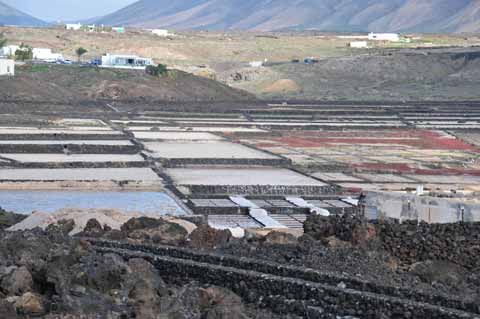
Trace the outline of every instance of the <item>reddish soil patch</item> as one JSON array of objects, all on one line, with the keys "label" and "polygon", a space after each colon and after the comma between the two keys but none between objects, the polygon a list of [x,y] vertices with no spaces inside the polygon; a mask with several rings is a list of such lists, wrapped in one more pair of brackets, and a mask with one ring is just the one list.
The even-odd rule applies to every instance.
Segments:
[{"label": "reddish soil patch", "polygon": [[284,137],[271,137],[271,143],[266,142],[255,145],[258,147],[272,147],[280,145],[295,148],[324,147],[333,147],[339,144],[355,145],[364,144],[389,144],[413,147],[421,149],[444,150],[453,150],[477,152],[480,153],[480,149],[474,146],[468,144],[459,139],[445,137],[441,133],[436,131],[416,130],[378,130],[374,131],[352,131],[348,132],[338,131],[304,132],[297,133],[285,132]]}]

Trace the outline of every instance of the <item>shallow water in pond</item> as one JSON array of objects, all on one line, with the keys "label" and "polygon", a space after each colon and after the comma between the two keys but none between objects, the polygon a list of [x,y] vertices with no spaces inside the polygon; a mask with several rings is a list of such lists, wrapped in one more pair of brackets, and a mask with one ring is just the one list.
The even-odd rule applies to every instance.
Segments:
[{"label": "shallow water in pond", "polygon": [[29,214],[33,211],[38,211],[52,213],[60,209],[70,208],[85,209],[114,209],[125,212],[157,213],[161,215],[185,215],[184,210],[169,196],[165,193],[159,192],[101,192],[71,191],[0,191],[0,207],[6,210],[22,214]]}]

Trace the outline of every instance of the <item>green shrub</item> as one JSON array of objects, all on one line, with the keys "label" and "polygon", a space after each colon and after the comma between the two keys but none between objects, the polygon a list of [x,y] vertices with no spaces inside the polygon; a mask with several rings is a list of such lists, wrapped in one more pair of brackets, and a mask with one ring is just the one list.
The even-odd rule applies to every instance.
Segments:
[{"label": "green shrub", "polygon": [[43,65],[39,64],[41,65],[32,65],[31,69],[29,70],[32,72],[38,73],[43,72],[48,72],[49,70],[49,66],[47,65]]},{"label": "green shrub", "polygon": [[20,48],[15,51],[15,60],[19,61],[32,60],[33,58],[33,49],[29,46],[22,43],[20,46]]},{"label": "green shrub", "polygon": [[168,72],[167,66],[162,64],[158,64],[157,66],[151,65],[147,66],[146,69],[146,73],[152,76],[154,76],[158,77],[166,75]]}]

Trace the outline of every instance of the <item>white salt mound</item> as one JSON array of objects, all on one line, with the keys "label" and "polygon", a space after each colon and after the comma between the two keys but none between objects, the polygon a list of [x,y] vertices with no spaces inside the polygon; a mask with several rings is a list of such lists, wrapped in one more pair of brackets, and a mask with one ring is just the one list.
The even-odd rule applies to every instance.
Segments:
[{"label": "white salt mound", "polygon": [[158,219],[162,218],[170,222],[178,224],[184,228],[189,234],[197,228],[194,224],[187,221],[169,217],[161,216],[157,214],[139,213],[134,212],[124,213],[120,211],[111,209],[92,209],[88,210],[72,209],[64,209],[51,213],[39,212],[35,211],[28,217],[19,223],[9,228],[8,231],[20,231],[33,229],[39,227],[45,230],[49,225],[56,224],[62,220],[74,220],[75,226],[69,235],[74,235],[83,231],[87,223],[91,219],[96,219],[102,226],[106,225],[113,229],[119,230],[123,224],[132,218],[145,217],[149,217]]}]

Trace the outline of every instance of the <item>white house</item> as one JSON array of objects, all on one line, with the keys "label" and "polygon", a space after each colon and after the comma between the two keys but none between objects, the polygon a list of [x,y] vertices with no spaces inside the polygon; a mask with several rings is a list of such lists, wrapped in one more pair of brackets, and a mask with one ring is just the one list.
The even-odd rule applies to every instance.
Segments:
[{"label": "white house", "polygon": [[169,36],[170,34],[168,30],[164,29],[154,29],[150,31],[152,32],[152,33],[158,36],[165,37]]},{"label": "white house", "polygon": [[139,70],[145,70],[148,65],[153,65],[152,59],[148,58],[144,58],[133,55],[117,55],[107,54],[102,56],[102,60],[101,67],[108,68],[134,69]]},{"label": "white house", "polygon": [[14,76],[15,64],[16,63],[12,60],[8,59],[0,59],[0,76]]},{"label": "white house", "polygon": [[352,48],[368,48],[368,42],[366,41],[353,41],[349,43],[349,46]]},{"label": "white house", "polygon": [[0,48],[0,56],[4,56],[7,57],[15,55],[15,53],[20,47],[16,45],[10,45]]},{"label": "white house", "polygon": [[33,51],[33,59],[37,60],[41,60],[49,62],[60,61],[64,60],[63,56],[60,54],[56,53],[52,53],[52,50],[47,48],[35,48],[31,51]]},{"label": "white house", "polygon": [[374,41],[387,41],[396,42],[400,41],[400,37],[399,34],[395,33],[375,33],[371,32],[373,33],[369,33],[368,38],[369,40]]},{"label": "white house", "polygon": [[81,29],[82,28],[82,24],[78,23],[74,24],[66,24],[65,27],[67,30],[73,30],[77,31]]}]

